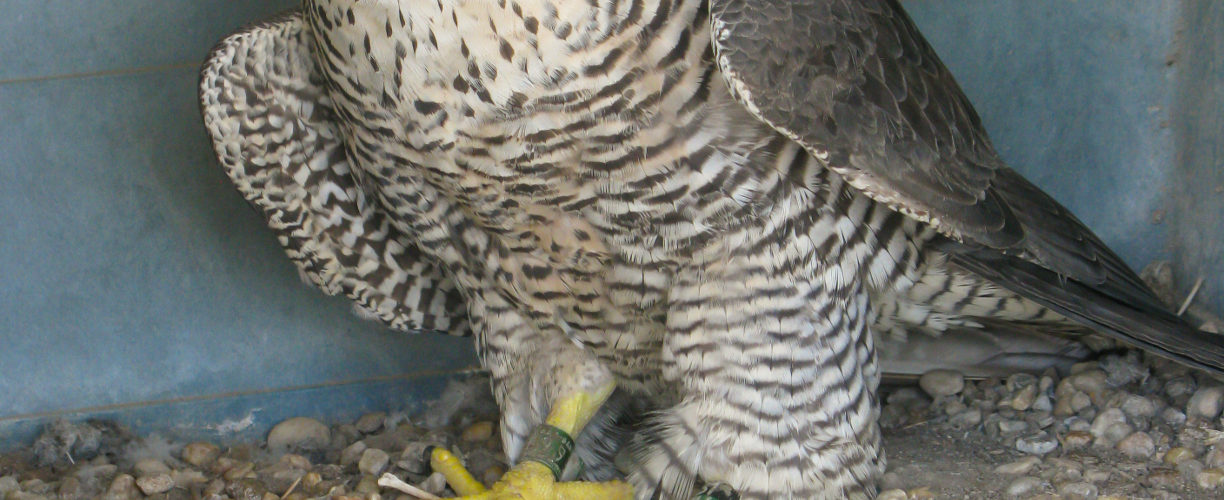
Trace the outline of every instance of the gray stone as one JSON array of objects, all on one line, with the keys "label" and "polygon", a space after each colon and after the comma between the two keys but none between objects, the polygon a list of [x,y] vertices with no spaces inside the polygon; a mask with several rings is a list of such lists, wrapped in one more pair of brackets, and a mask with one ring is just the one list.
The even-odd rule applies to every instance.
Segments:
[{"label": "gray stone", "polygon": [[1186,376],[1182,376],[1173,378],[1167,381],[1164,386],[1164,391],[1167,396],[1172,399],[1177,399],[1194,393],[1197,386],[1193,378]]},{"label": "gray stone", "polygon": [[446,481],[445,476],[438,472],[434,472],[418,485],[420,488],[432,494],[440,496],[443,495],[447,484]]},{"label": "gray stone", "polygon": [[908,500],[908,495],[904,490],[898,489],[891,489],[883,491],[877,496],[877,500]]},{"label": "gray stone", "polygon": [[327,426],[315,419],[303,417],[294,417],[279,423],[270,430],[267,439],[267,446],[270,450],[281,451],[294,449],[301,450],[318,450],[326,448],[330,441],[330,431]]},{"label": "gray stone", "polygon": [[364,451],[358,463],[358,469],[365,474],[376,476],[383,472],[389,461],[389,455],[383,451],[375,448],[371,448]]},{"label": "gray stone", "polygon": [[162,461],[155,459],[145,459],[136,462],[134,465],[134,470],[137,476],[137,477],[146,476],[150,476],[160,474],[167,474],[170,472],[170,468]]},{"label": "gray stone", "polygon": [[1087,393],[1081,392],[1075,392],[1069,399],[1069,403],[1072,411],[1078,413],[1090,408],[1092,404],[1092,399]]},{"label": "gray stone", "polygon": [[1131,418],[1150,418],[1156,415],[1157,408],[1155,403],[1149,398],[1132,394],[1125,394],[1119,407],[1125,415]]},{"label": "gray stone", "polygon": [[998,466],[994,470],[995,473],[1010,475],[1022,475],[1026,474],[1036,466],[1041,463],[1041,458],[1034,456],[1028,456],[1019,460]]},{"label": "gray stone", "polygon": [[1059,494],[1064,498],[1070,500],[1091,500],[1096,499],[1099,495],[1099,490],[1094,484],[1087,482],[1072,482],[1063,484],[1058,488]]},{"label": "gray stone", "polygon": [[1058,446],[1058,441],[1052,436],[1045,432],[1041,432],[1036,434],[1017,439],[1015,447],[1022,452],[1037,455],[1042,455],[1054,451]]},{"label": "gray stone", "polygon": [[1027,496],[1042,489],[1045,484],[1041,479],[1034,477],[1022,477],[1014,480],[1008,484],[1004,491],[1009,496],[1015,498]]},{"label": "gray stone", "polygon": [[1125,414],[1119,409],[1111,408],[1102,412],[1094,419],[1089,431],[1093,436],[1099,440],[1105,435],[1106,431],[1109,427],[1119,423],[1125,424],[1127,422]]},{"label": "gray stone", "polygon": [[11,476],[6,476],[0,477],[0,498],[3,498],[8,493],[19,489],[19,484],[16,478],[10,475]]},{"label": "gray stone", "polygon": [[1019,389],[1009,401],[1008,399],[1008,405],[1013,409],[1019,411],[1024,411],[1029,409],[1033,406],[1036,399],[1037,389],[1035,385],[1029,385]]},{"label": "gray stone", "polygon": [[919,385],[925,392],[933,397],[948,396],[956,394],[962,391],[964,387],[964,378],[962,374],[956,371],[939,369],[926,372],[919,378]]},{"label": "gray stone", "polygon": [[998,422],[998,429],[1002,435],[1011,435],[1018,434],[1028,429],[1030,424],[1022,420],[1003,420]]},{"label": "gray stone", "polygon": [[358,462],[368,447],[365,442],[359,440],[346,447],[341,452],[339,465],[346,467]]},{"label": "gray stone", "polygon": [[1203,461],[1206,467],[1211,468],[1224,468],[1224,444],[1217,444],[1209,447],[1203,457]]},{"label": "gray stone", "polygon": [[981,423],[982,419],[982,412],[976,408],[970,408],[954,415],[949,418],[949,424],[957,428],[963,429],[972,427]]},{"label": "gray stone", "polygon": [[118,474],[112,481],[107,490],[108,495],[118,498],[132,498],[137,494],[135,478],[127,474]]},{"label": "gray stone", "polygon": [[1202,462],[1196,459],[1189,459],[1179,462],[1176,467],[1180,474],[1189,479],[1193,479],[1199,473],[1206,468]]},{"label": "gray stone", "polygon": [[1186,422],[1187,418],[1185,413],[1173,407],[1167,407],[1161,411],[1161,419],[1167,424],[1175,427],[1183,425]]},{"label": "gray stone", "polygon": [[1032,410],[1038,411],[1049,412],[1053,410],[1053,404],[1049,396],[1045,393],[1037,395],[1032,404]]},{"label": "gray stone", "polygon": [[159,473],[140,477],[135,481],[138,488],[147,495],[152,495],[165,492],[174,487],[174,481],[168,473]]},{"label": "gray stone", "polygon": [[220,448],[211,443],[203,442],[193,442],[184,446],[180,453],[180,456],[184,462],[196,467],[202,468],[209,465],[220,456]]},{"label": "gray stone", "polygon": [[382,429],[387,416],[385,412],[372,412],[361,416],[354,424],[355,428],[362,433],[369,434],[376,432]]},{"label": "gray stone", "polygon": [[1112,387],[1118,387],[1147,379],[1150,371],[1142,365],[1138,352],[1132,351],[1122,355],[1107,355],[1099,361],[1099,367],[1106,375],[1106,383]]},{"label": "gray stone", "polygon": [[1220,489],[1224,484],[1224,471],[1217,469],[1209,469],[1201,472],[1196,475],[1195,480],[1199,487],[1208,490]]},{"label": "gray stone", "polygon": [[1195,417],[1206,420],[1211,420],[1220,415],[1222,409],[1224,409],[1224,386],[1206,386],[1198,389],[1191,397],[1186,406],[1186,413],[1188,417]]},{"label": "gray stone", "polygon": [[1117,444],[1117,449],[1125,455],[1133,459],[1140,460],[1150,460],[1154,458],[1155,450],[1155,443],[1151,436],[1144,432],[1135,432],[1120,440]]}]

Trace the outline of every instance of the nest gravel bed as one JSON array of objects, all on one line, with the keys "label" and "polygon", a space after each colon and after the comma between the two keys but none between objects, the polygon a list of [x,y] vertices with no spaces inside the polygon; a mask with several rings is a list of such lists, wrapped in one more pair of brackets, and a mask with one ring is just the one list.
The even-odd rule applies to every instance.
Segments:
[{"label": "nest gravel bed", "polygon": [[[1224,499],[1224,435],[1220,414],[1224,406],[1224,385],[1199,372],[1135,352],[1120,352],[1074,366],[1070,373],[1016,374],[1004,379],[967,380],[956,372],[934,371],[922,376],[917,386],[883,387],[881,417],[889,463],[880,498],[889,500],[931,498],[1105,498]],[[404,413],[370,413],[353,422],[329,426],[310,418],[293,418],[277,424],[263,441],[219,446],[209,442],[175,443],[154,436],[136,437],[110,422],[54,422],[31,447],[0,457],[0,498],[9,500],[98,498],[249,499],[402,499],[415,498],[377,483],[384,472],[438,496],[452,496],[440,475],[431,472],[426,454],[431,446],[445,446],[461,457],[477,478],[491,485],[508,467],[496,430],[496,410],[483,377],[454,382],[424,411],[410,417]]]}]

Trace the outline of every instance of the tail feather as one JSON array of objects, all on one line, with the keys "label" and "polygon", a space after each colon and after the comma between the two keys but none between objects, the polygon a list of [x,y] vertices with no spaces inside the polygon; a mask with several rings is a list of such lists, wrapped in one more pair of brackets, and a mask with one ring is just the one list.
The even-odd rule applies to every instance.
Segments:
[{"label": "tail feather", "polygon": [[1224,374],[1224,337],[1199,330],[1154,301],[1144,300],[1131,301],[1112,293],[1106,288],[1091,286],[1064,277],[1034,263],[990,250],[977,249],[961,244],[941,245],[950,254],[950,261],[993,282],[1039,303],[1071,319],[1084,324],[1103,334],[1182,363],[1218,374]]}]

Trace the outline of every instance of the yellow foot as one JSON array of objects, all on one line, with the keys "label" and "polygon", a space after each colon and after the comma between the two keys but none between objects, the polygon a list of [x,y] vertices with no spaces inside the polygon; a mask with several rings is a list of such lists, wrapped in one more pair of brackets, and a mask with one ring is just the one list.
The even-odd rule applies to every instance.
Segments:
[{"label": "yellow foot", "polygon": [[466,500],[629,500],[633,498],[632,489],[628,484],[620,481],[601,482],[557,482],[551,469],[538,462],[523,462],[505,474],[490,490],[486,490],[461,464],[453,454],[441,448],[436,448],[431,455],[431,464],[436,472],[440,472],[446,477],[450,486]]}]

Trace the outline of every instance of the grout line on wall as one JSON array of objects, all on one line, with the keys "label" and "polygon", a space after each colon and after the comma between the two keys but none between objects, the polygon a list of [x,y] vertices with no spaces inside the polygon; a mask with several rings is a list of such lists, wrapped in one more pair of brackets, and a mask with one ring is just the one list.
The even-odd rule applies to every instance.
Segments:
[{"label": "grout line on wall", "polygon": [[181,63],[107,70],[88,72],[60,74],[0,79],[0,85],[16,84],[82,78],[88,78],[112,76],[120,76],[162,71],[200,67],[203,62],[191,62],[187,63]]},{"label": "grout line on wall", "polygon": [[95,413],[130,409],[151,406],[226,399],[231,398],[264,394],[300,391],[334,387],[401,380],[410,380],[430,377],[464,375],[480,373],[484,370],[477,368],[463,368],[459,369],[430,370],[408,373],[381,376],[352,380],[337,381],[305,385],[231,392],[134,402],[22,414],[0,417],[0,424],[27,419],[37,419],[83,413]]}]

